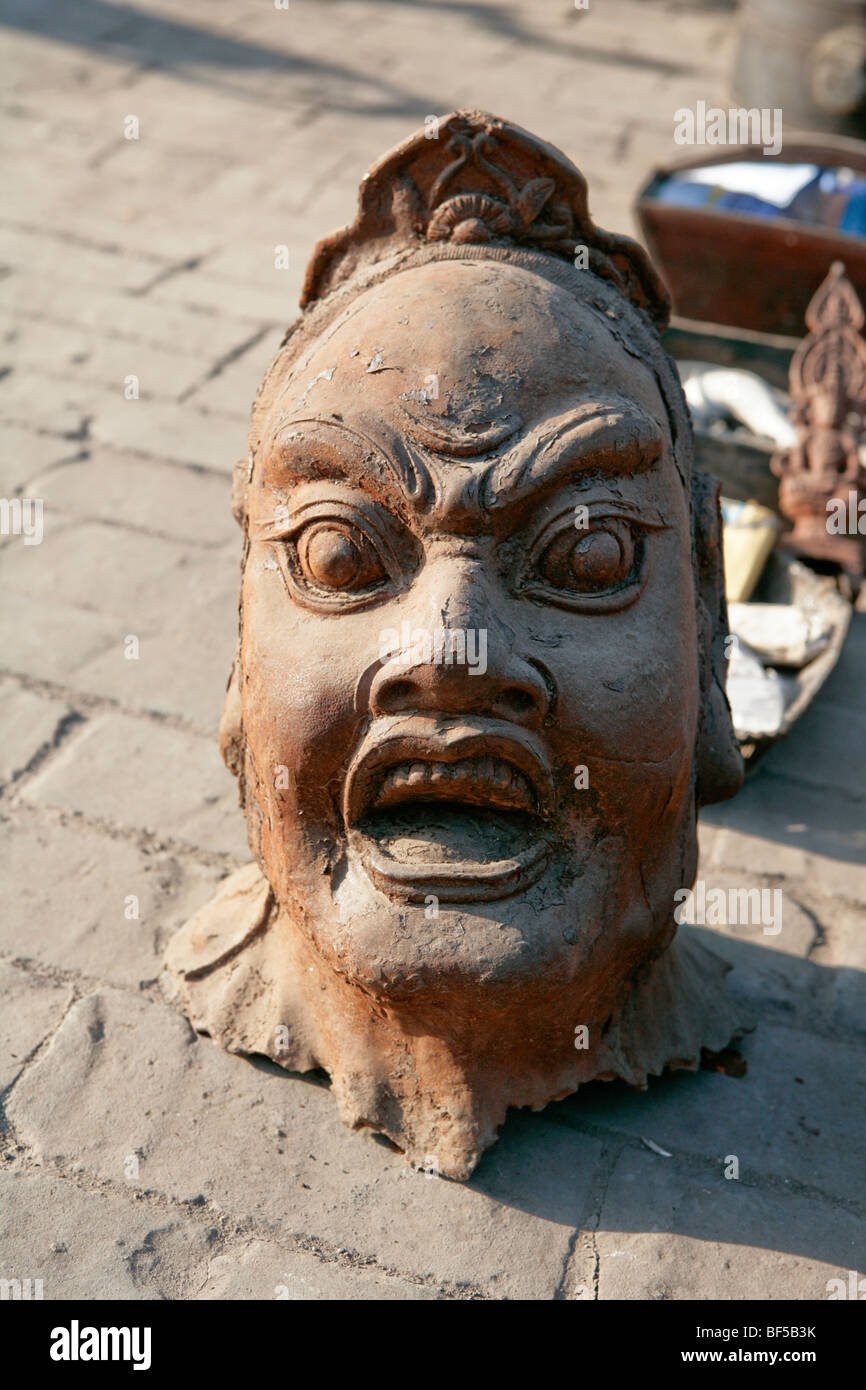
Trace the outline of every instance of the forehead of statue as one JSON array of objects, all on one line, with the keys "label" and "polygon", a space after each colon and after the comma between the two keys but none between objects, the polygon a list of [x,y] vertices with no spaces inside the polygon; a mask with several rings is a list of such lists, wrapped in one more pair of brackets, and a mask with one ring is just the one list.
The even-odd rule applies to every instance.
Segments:
[{"label": "forehead of statue", "polygon": [[475,437],[478,453],[496,446],[496,435],[532,427],[552,414],[600,397],[620,396],[635,402],[658,421],[667,435],[667,414],[652,368],[627,347],[626,307],[614,298],[611,310],[591,307],[566,289],[521,266],[500,261],[434,261],[394,275],[357,296],[290,367],[276,403],[276,424],[313,418],[340,420],[348,426],[375,419],[402,435],[407,416],[429,420],[435,433],[455,434],[455,454],[468,452],[458,441]]}]

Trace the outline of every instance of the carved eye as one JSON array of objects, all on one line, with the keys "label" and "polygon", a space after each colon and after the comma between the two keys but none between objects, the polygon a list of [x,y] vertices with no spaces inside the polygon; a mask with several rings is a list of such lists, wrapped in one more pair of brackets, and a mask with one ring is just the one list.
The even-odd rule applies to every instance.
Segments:
[{"label": "carved eye", "polygon": [[328,520],[310,524],[296,538],[297,556],[301,573],[307,582],[319,588],[347,592],[354,592],[368,588],[388,578],[378,553],[369,539],[363,532],[343,521]]},{"label": "carved eye", "polygon": [[625,523],[610,517],[605,522],[585,531],[565,530],[549,544],[538,561],[538,573],[545,583],[556,589],[588,594],[605,592],[622,584],[631,574],[634,561],[634,540],[630,529]]}]

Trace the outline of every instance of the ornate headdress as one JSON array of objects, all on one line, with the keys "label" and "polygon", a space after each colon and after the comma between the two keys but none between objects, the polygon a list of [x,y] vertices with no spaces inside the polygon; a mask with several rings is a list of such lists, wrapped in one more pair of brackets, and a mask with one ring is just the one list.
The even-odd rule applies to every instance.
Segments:
[{"label": "ornate headdress", "polygon": [[611,283],[662,332],[671,310],[668,295],[644,251],[633,239],[599,230],[588,214],[587,185],[581,173],[560,151],[517,126],[480,111],[466,110],[435,120],[378,161],[366,175],[360,189],[358,214],[351,225],[322,239],[315,248],[304,283],[300,305],[306,309],[335,290],[362,270],[401,260],[423,248],[486,248],[494,256],[518,247],[574,264],[577,251],[585,247],[589,270]]}]

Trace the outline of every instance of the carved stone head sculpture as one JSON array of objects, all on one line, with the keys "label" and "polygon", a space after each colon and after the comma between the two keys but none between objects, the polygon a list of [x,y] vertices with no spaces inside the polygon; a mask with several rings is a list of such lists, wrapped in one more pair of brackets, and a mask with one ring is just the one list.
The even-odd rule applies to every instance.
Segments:
[{"label": "carved stone head sculpture", "polygon": [[220,736],[224,758],[238,778],[254,860],[173,940],[168,963],[194,1025],[232,1051],[265,1054],[292,1070],[327,1069],[344,1120],[386,1133],[411,1161],[465,1179],[512,1106],[540,1107],[598,1076],[642,1086],[667,1066],[696,1067],[702,1047],[722,1048],[739,1028],[720,962],[700,945],[674,941],[676,894],[695,879],[697,807],[735,793],[742,771],[724,691],[726,621],[716,483],[693,472],[690,424],[677,376],[658,339],[669,309],[664,290],[639,245],[594,227],[583,177],[560,152],[500,119],[466,110],[417,135],[380,161],[363,180],[356,222],[318,244],[306,277],[300,321],[288,332],[254,403],[248,458],[237,468],[233,506],[244,533],[239,642]]}]

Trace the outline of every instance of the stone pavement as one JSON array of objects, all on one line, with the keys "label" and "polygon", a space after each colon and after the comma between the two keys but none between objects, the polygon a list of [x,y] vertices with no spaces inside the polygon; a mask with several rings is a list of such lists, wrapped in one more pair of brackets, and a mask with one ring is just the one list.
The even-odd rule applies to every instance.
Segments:
[{"label": "stone pavement", "polygon": [[[44,499],[44,543],[0,540],[3,878],[0,1044],[0,1278],[42,1278],[45,1298],[662,1299],[827,1298],[827,1280],[866,1268],[863,1116],[866,1030],[866,894],[864,808],[866,611],[858,614],[840,664],[809,714],[734,802],[705,815],[701,874],[709,884],[783,889],[783,931],[731,927],[714,933],[760,1023],[744,1044],[745,1078],[707,1071],[657,1079],[645,1095],[599,1083],[537,1115],[516,1111],[467,1185],[417,1175],[377,1140],[342,1129],[324,1077],[293,1078],[200,1041],[160,994],[157,977],[168,936],[247,855],[233,780],[220,764],[214,737],[234,639],[239,537],[228,511],[229,472],[244,443],[248,404],[293,309],[312,242],[352,216],[358,179],[370,160],[435,113],[477,104],[514,119],[563,147],[587,173],[598,222],[630,231],[629,201],[654,160],[671,158],[674,109],[724,99],[734,33],[728,5],[594,0],[586,13],[561,0],[519,5],[449,0],[292,0],[287,11],[263,0],[2,0],[3,132],[9,193],[1,220],[3,495]],[[288,246],[288,269],[275,269],[275,246]]]}]

